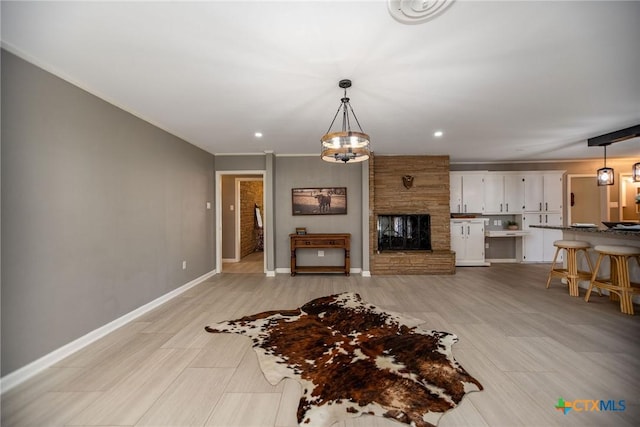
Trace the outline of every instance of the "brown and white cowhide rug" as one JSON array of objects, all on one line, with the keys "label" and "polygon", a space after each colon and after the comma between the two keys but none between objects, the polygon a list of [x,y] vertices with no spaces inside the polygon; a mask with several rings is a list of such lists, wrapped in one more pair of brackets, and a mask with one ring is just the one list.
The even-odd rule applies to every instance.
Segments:
[{"label": "brown and white cowhide rug", "polygon": [[458,340],[455,335],[445,332],[419,330],[416,325],[421,321],[385,311],[371,304],[365,303],[356,293],[344,293],[312,300],[296,310],[271,311],[219,323],[205,328],[210,333],[238,333],[251,338],[262,369],[268,381],[275,385],[285,377],[296,379],[302,384],[303,393],[298,407],[297,418],[300,426],[327,427],[343,419],[369,414],[387,417],[412,426],[423,427],[436,425],[444,412],[455,407],[467,392],[482,390],[482,385],[465,371],[452,357],[451,346]]}]

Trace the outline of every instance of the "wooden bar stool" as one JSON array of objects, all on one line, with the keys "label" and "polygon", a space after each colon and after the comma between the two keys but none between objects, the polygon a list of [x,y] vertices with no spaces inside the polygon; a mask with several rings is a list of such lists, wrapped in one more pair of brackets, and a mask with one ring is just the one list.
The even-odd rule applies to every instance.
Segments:
[{"label": "wooden bar stool", "polygon": [[[630,258],[635,258],[636,262],[640,265],[640,248],[629,246],[598,245],[594,248],[599,254],[589,287],[584,300],[588,302],[593,287],[600,289],[606,289],[610,292],[610,296],[616,295],[619,298],[610,298],[613,300],[620,299],[620,309],[622,313],[633,315],[634,313],[632,298],[633,293],[640,293],[640,284],[630,282],[629,267],[628,263]],[[597,278],[597,274],[600,268],[603,259],[608,256],[610,260],[610,276],[607,278]]]},{"label": "wooden bar stool", "polygon": [[[578,284],[580,279],[590,280],[593,273],[593,266],[586,250],[592,246],[587,242],[583,241],[563,240],[558,240],[553,243],[556,248],[557,247],[547,281],[546,288],[549,288],[552,277],[558,277],[567,281],[569,289],[570,296],[579,296]],[[577,255],[579,251],[583,251],[590,271],[587,272],[578,270]],[[561,250],[566,250],[566,256],[567,268],[561,267],[556,267],[557,258]]]}]

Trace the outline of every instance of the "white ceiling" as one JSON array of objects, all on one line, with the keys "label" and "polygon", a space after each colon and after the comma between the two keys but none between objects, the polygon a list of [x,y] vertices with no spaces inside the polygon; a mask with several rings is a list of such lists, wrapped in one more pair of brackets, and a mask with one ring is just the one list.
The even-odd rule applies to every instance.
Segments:
[{"label": "white ceiling", "polygon": [[[371,135],[373,150],[378,154],[450,154],[452,162],[540,160],[602,158],[603,148],[587,146],[586,139],[640,123],[640,1],[504,2],[457,1],[439,17],[419,25],[403,25],[390,16],[385,1],[362,1],[104,2],[1,2],[3,47],[106,100],[214,154],[235,153],[319,154],[320,137],[326,132],[343,94],[337,82],[346,77],[354,82],[347,94],[365,132]],[[640,137],[608,146],[607,157],[640,157]],[[445,132],[442,138],[432,136],[437,129]],[[265,134],[260,140],[254,137],[256,130]]]}]

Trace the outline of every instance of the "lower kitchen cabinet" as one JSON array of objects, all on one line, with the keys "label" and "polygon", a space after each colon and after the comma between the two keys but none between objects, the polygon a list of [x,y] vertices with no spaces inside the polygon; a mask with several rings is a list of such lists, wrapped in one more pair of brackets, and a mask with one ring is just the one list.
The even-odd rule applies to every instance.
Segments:
[{"label": "lower kitchen cabinet", "polygon": [[[531,225],[557,225],[562,226],[562,217],[560,213],[524,213],[522,220],[522,227],[524,231],[528,231],[530,233],[523,238],[523,247],[522,252],[523,262],[552,262],[556,249],[553,245],[554,240],[562,240],[562,231],[536,228],[530,228]],[[563,253],[561,251],[558,261],[562,260]]]},{"label": "lower kitchen cabinet", "polygon": [[485,261],[485,247],[484,243],[485,229],[485,219],[461,219],[457,220],[451,220],[450,226],[451,236],[451,248],[456,254],[455,266],[482,266],[487,265]]}]

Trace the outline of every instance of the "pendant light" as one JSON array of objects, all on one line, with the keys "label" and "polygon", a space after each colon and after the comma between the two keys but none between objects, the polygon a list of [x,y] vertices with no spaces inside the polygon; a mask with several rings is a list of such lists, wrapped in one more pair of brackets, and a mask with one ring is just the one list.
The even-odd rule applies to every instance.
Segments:
[{"label": "pendant light", "polygon": [[597,170],[597,185],[601,186],[614,185],[614,169],[606,167],[606,149],[608,144],[604,145],[604,167]]},{"label": "pendant light", "polygon": [[[363,132],[358,120],[350,104],[350,100],[347,96],[347,88],[351,87],[351,80],[345,79],[339,82],[338,86],[344,89],[344,95],[341,99],[341,103],[331,123],[327,132],[321,139],[321,156],[322,160],[332,162],[341,161],[346,164],[348,162],[361,162],[370,158],[370,136]],[[342,126],[340,131],[330,132],[338,115],[342,110]],[[359,132],[351,130],[351,125],[350,114],[352,115],[359,129]]]}]

